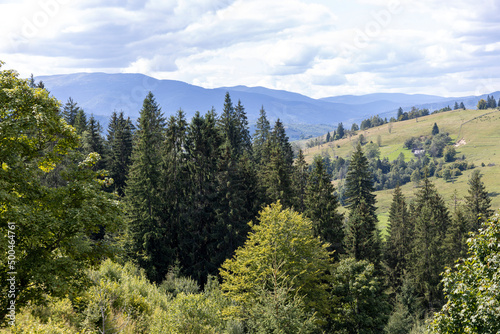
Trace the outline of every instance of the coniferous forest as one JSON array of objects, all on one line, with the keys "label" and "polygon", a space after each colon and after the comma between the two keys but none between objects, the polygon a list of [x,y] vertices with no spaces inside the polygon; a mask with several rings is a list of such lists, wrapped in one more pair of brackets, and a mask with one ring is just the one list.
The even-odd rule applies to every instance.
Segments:
[{"label": "coniferous forest", "polygon": [[395,184],[386,235],[382,237],[377,218],[376,181],[366,151],[359,142],[348,159],[342,194],[332,184],[332,174],[323,158],[317,155],[309,165],[301,150],[294,151],[280,119],[271,124],[262,106],[254,134],[250,132],[243,101],[233,101],[227,93],[221,110],[213,109],[187,120],[182,110],[167,118],[151,92],[145,98],[136,123],[118,111],[114,112],[106,130],[71,99],[61,105],[40,83],[19,78],[15,71],[0,71],[0,217],[2,265],[0,295],[2,330],[16,333],[498,333],[500,228],[479,170],[471,175],[468,194],[460,194],[465,204],[448,207],[426,171],[411,200],[407,199]]}]

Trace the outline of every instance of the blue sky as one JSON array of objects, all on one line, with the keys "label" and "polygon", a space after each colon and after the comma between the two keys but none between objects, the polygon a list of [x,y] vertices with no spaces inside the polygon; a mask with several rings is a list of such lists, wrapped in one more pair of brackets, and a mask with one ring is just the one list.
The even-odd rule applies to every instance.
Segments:
[{"label": "blue sky", "polygon": [[317,98],[336,95],[384,92],[423,93],[448,96],[477,95],[500,90],[500,0],[486,0],[480,1],[460,0],[449,2],[434,0],[207,0],[93,0],[81,1],[59,0],[1,0],[0,6],[0,60],[7,62],[3,67],[16,69],[22,76],[83,72],[142,73],[160,79],[179,80],[209,88],[240,85],[257,86],[293,91]]}]

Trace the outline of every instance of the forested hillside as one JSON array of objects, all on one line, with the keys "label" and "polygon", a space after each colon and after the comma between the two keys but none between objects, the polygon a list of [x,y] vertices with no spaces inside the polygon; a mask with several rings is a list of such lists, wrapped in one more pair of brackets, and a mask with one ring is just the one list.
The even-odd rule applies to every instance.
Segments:
[{"label": "forested hillside", "polygon": [[[0,305],[3,331],[14,333],[459,333],[468,332],[497,333],[498,315],[486,309],[498,307],[497,279],[499,234],[489,192],[497,191],[487,181],[486,167],[495,161],[486,156],[496,152],[468,127],[488,117],[498,118],[496,110],[445,112],[406,121],[388,123],[376,129],[347,131],[323,146],[294,151],[280,119],[270,124],[263,105],[254,133],[250,133],[243,100],[235,102],[227,92],[219,115],[213,109],[187,120],[182,110],[167,118],[151,92],[145,96],[136,123],[115,111],[106,131],[71,98],[62,105],[37,82],[20,79],[14,71],[0,71],[0,217],[2,265]],[[460,181],[467,185],[457,190],[451,206],[441,185],[456,184]],[[484,136],[494,133],[491,119],[481,127]],[[489,147],[488,154],[469,150],[472,145]],[[466,256],[468,248],[471,256],[457,267],[440,274]],[[411,150],[425,150],[419,158],[410,157]],[[387,215],[382,234],[379,216]],[[376,190],[381,188],[388,199],[381,200]],[[456,130],[454,116],[463,120]],[[469,317],[480,309],[478,320]]]}]

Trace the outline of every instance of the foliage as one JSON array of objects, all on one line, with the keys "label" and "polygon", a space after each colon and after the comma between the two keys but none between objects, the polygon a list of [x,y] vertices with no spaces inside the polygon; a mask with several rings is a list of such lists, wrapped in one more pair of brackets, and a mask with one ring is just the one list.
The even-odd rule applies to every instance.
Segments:
[{"label": "foliage", "polygon": [[468,257],[459,262],[453,270],[449,268],[445,271],[443,279],[443,289],[447,301],[440,312],[436,313],[431,327],[434,333],[498,333],[500,329],[499,313],[500,305],[499,287],[500,282],[498,273],[500,269],[500,229],[499,218],[498,214],[482,224],[482,229],[468,241],[469,252]]},{"label": "foliage", "polygon": [[364,260],[358,261],[352,258],[345,258],[335,265],[332,271],[332,282],[331,301],[332,313],[331,317],[332,321],[331,326],[335,333],[381,333],[386,323],[389,310],[389,306],[384,293],[382,285],[375,273],[375,269],[374,265]]},{"label": "foliage", "polygon": [[[303,298],[304,305],[307,311],[316,310],[321,313],[326,311],[326,295],[325,276],[330,264],[328,246],[313,236],[312,222],[296,212],[286,209],[278,202],[263,209],[258,218],[259,224],[251,224],[251,230],[244,245],[236,250],[235,255],[232,259],[228,259],[222,266],[220,273],[223,280],[222,290],[239,304],[234,311],[240,316],[247,317],[246,313],[249,307],[254,304],[262,290],[273,290],[273,277],[278,277],[278,284],[282,284],[284,280],[291,283],[290,292],[296,293]],[[276,274],[272,268],[279,268]]]},{"label": "foliage", "polygon": [[[94,173],[91,168],[101,159],[97,153],[91,153],[85,159],[76,151],[78,140],[75,130],[62,119],[59,113],[59,103],[41,88],[32,88],[13,71],[1,71],[0,76],[0,160],[2,164],[0,171],[0,234],[7,235],[8,222],[14,223],[16,257],[15,264],[17,290],[16,307],[20,307],[30,301],[40,301],[46,293],[57,296],[76,293],[86,283],[82,274],[89,265],[99,264],[103,256],[111,255],[115,249],[110,240],[121,224],[120,207],[114,196],[103,192],[103,186],[110,183],[104,172]],[[48,172],[57,173],[62,184],[47,186],[41,181]],[[2,285],[0,301],[1,307],[0,318],[4,317],[7,301],[6,285]],[[5,281],[7,277],[7,261],[2,262],[0,278]],[[7,250],[7,239],[2,238],[0,249],[4,255]],[[60,168],[63,159],[67,166]]]}]

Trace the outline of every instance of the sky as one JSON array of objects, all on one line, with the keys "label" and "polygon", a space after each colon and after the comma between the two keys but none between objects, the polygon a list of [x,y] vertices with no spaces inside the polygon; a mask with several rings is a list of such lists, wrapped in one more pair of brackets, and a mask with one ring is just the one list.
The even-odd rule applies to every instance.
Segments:
[{"label": "sky", "polygon": [[1,69],[15,69],[23,77],[81,72],[140,73],[160,79],[178,80],[207,88],[226,87],[239,85],[258,86],[295,92],[315,98],[351,94],[357,95],[373,93],[417,93],[450,96],[479,95],[500,90],[500,0],[456,0],[452,1],[432,0],[153,0],[0,0],[0,60],[5,62]]}]

